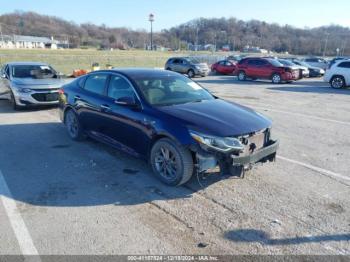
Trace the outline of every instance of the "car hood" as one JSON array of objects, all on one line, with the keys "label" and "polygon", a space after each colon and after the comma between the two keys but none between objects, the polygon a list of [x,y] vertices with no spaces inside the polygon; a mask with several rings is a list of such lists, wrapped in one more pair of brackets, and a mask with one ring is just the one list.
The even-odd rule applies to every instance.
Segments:
[{"label": "car hood", "polygon": [[65,81],[61,79],[57,78],[43,79],[21,78],[13,78],[12,81],[13,84],[26,86],[29,88],[33,88],[33,87],[41,89],[40,88],[46,89],[49,88],[58,88],[65,84]]},{"label": "car hood", "polygon": [[208,68],[208,64],[204,63],[196,63],[192,65],[198,66],[202,68]]},{"label": "car hood", "polygon": [[199,102],[162,107],[159,108],[159,110],[180,120],[185,122],[189,129],[211,135],[223,137],[244,135],[247,134],[262,130],[271,126],[271,121],[265,117],[246,107],[234,103],[219,99],[210,100]]}]

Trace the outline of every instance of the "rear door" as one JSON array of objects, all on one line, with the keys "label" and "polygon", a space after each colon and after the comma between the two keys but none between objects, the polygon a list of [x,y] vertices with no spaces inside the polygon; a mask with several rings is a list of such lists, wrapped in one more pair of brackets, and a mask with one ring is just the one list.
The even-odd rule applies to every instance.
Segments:
[{"label": "rear door", "polygon": [[183,73],[184,74],[188,72],[189,68],[189,62],[187,60],[183,59],[178,59],[180,60],[179,67],[179,72]]},{"label": "rear door", "polygon": [[338,68],[338,70],[336,70],[340,73],[339,74],[344,76],[346,83],[346,85],[350,86],[350,61],[346,61],[344,62],[339,63]]},{"label": "rear door", "polygon": [[257,59],[252,59],[248,60],[248,65],[247,70],[246,72],[249,77],[254,77],[258,78],[260,77],[259,73],[259,69],[258,65],[259,63]]},{"label": "rear door", "polygon": [[93,73],[87,77],[83,86],[79,93],[75,95],[74,100],[75,107],[78,114],[79,120],[85,130],[97,136],[99,136],[105,133],[106,129],[102,118],[104,113],[104,106],[106,102],[106,98],[105,94],[109,75],[108,73]]}]

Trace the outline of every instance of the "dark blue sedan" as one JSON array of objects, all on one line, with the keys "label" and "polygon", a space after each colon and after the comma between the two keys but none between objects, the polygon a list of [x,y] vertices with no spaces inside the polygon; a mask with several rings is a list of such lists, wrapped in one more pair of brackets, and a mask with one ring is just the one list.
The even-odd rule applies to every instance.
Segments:
[{"label": "dark blue sedan", "polygon": [[220,99],[209,92],[191,79],[177,73],[167,71],[146,69],[121,69],[119,70],[97,71],[77,79],[64,87],[60,92],[60,116],[72,139],[81,140],[88,136],[135,156],[149,160],[157,177],[166,184],[174,186],[186,183],[191,177],[194,172],[199,173],[218,166],[223,173],[237,173],[241,174],[258,162],[266,162],[275,160],[278,143],[270,138],[271,122],[267,118],[252,110],[237,104]]}]

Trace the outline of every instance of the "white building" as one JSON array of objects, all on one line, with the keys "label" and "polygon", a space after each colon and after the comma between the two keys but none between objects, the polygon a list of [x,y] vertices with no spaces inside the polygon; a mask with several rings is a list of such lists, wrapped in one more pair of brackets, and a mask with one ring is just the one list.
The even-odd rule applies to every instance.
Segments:
[{"label": "white building", "polygon": [[53,39],[53,37],[49,38],[45,37],[25,36],[19,35],[15,35],[11,36],[7,35],[3,35],[1,36],[0,37],[0,48],[6,48],[11,49],[15,48],[20,49],[29,49],[38,48],[45,49],[43,48],[53,49],[57,49],[57,45],[61,42]]}]

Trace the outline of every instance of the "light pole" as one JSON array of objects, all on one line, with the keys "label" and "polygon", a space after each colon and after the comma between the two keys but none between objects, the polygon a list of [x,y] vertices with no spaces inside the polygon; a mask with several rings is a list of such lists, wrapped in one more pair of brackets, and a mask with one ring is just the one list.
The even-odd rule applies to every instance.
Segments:
[{"label": "light pole", "polygon": [[153,50],[153,26],[154,18],[154,14],[151,13],[149,16],[149,20],[151,24],[151,50]]}]

